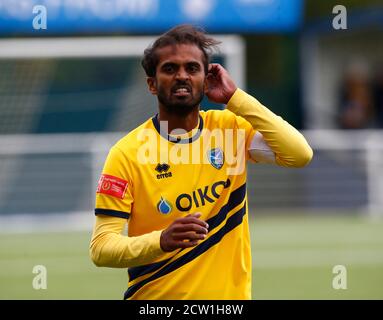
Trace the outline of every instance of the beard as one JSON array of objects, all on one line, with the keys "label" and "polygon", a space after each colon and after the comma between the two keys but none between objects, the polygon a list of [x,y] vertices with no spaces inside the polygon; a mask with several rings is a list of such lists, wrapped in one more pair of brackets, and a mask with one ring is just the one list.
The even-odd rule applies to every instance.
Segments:
[{"label": "beard", "polygon": [[172,95],[173,91],[172,89],[170,95],[167,95],[163,88],[158,88],[158,92],[157,97],[159,101],[165,109],[167,113],[176,115],[180,117],[185,117],[198,108],[203,98],[204,94],[203,88],[197,91],[196,95],[194,95],[190,87],[190,96],[182,97],[177,97]]}]

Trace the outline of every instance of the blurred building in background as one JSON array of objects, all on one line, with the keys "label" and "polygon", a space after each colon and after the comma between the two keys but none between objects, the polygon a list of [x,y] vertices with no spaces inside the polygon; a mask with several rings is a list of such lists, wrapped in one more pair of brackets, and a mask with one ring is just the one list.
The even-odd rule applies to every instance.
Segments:
[{"label": "blurred building in background", "polygon": [[[92,221],[93,203],[98,175],[109,147],[122,136],[156,112],[156,100],[148,93],[140,59],[144,48],[159,34],[178,23],[194,23],[223,39],[221,51],[213,58],[227,67],[240,86],[256,97],[273,111],[303,131],[316,151],[312,165],[304,169],[296,170],[264,166],[249,166],[249,203],[253,211],[271,210],[279,213],[314,212],[383,213],[382,179],[378,172],[382,165],[381,131],[370,131],[383,127],[383,47],[383,8],[379,1],[348,1],[348,30],[334,30],[332,26],[334,1],[272,0],[141,0],[112,1],[92,0],[25,0],[21,2],[0,0],[0,216],[10,218],[22,215],[24,220],[32,215],[54,216],[61,215],[84,218],[85,223]],[[40,14],[32,11],[37,4],[46,7],[47,29],[34,29],[33,20]],[[204,108],[223,108],[204,100]],[[342,129],[371,129],[358,131]]]},{"label": "blurred building in background", "polygon": [[[330,14],[334,5],[332,1],[317,2],[307,1],[307,21],[302,31],[301,44],[301,66],[303,97],[302,101],[304,106],[306,128],[319,129],[329,128],[356,129],[381,128],[379,93],[379,74],[383,64],[383,5],[377,1],[366,1],[362,3],[349,0],[344,4],[347,11],[347,30],[334,30],[332,23],[335,14]],[[314,16],[313,8],[318,11]]]}]

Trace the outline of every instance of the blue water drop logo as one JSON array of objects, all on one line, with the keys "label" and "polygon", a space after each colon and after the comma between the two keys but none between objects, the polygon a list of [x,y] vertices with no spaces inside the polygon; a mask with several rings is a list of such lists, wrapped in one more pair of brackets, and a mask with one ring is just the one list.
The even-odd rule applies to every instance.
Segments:
[{"label": "blue water drop logo", "polygon": [[172,207],[168,201],[161,196],[161,200],[159,201],[157,205],[157,209],[160,213],[164,214],[168,214],[172,211]]}]

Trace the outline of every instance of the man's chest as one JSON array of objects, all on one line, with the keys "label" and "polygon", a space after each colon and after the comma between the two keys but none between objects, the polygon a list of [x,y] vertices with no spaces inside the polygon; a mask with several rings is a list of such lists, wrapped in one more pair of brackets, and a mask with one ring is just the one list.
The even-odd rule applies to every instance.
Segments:
[{"label": "man's chest", "polygon": [[148,212],[153,217],[164,215],[181,216],[198,211],[208,211],[220,197],[222,191],[230,186],[230,180],[225,170],[215,168],[209,164],[177,164],[160,163],[153,165],[148,165],[138,168],[134,182],[134,194],[133,211]]}]

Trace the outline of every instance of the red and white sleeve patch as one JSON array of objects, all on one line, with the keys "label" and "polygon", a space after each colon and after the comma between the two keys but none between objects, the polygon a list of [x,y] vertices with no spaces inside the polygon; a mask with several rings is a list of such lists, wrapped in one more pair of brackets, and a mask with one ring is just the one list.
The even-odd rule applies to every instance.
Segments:
[{"label": "red and white sleeve patch", "polygon": [[97,193],[99,193],[116,197],[122,199],[124,198],[126,191],[128,187],[128,182],[120,178],[114,176],[103,174],[102,174],[99,180],[97,189]]}]

